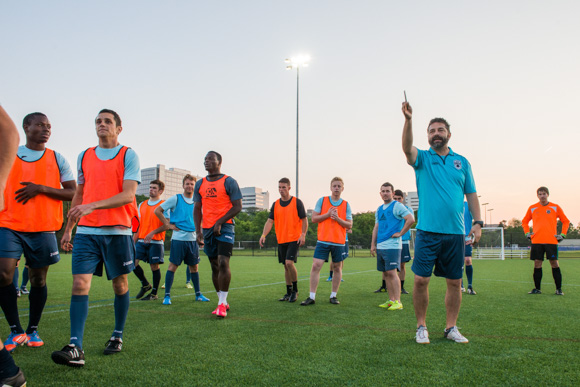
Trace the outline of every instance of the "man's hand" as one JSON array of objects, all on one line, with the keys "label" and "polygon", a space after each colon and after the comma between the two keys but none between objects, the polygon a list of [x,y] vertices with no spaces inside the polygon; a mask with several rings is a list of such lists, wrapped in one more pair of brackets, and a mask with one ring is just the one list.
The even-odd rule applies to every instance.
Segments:
[{"label": "man's hand", "polygon": [[25,187],[19,189],[19,190],[15,191],[16,197],[15,196],[16,201],[25,204],[31,199],[39,194],[43,192],[43,186],[35,184],[31,182],[21,182],[19,183]]},{"label": "man's hand", "polygon": [[262,235],[260,238],[259,243],[260,247],[263,247],[265,242],[266,236]]},{"label": "man's hand", "polygon": [[61,240],[61,248],[65,251],[71,251],[73,247],[73,245],[71,242],[71,232],[65,232],[62,237]]},{"label": "man's hand", "polygon": [[555,235],[556,238],[558,243],[559,243],[564,240],[566,236],[563,234],[558,234],[560,235]]},{"label": "man's hand", "polygon": [[197,233],[196,239],[199,247],[203,247],[204,245],[204,241],[203,234],[201,233]]},{"label": "man's hand", "polygon": [[338,221],[339,215],[338,217],[338,212],[336,207],[331,207],[331,209],[329,211],[330,218],[333,220]]},{"label": "man's hand", "polygon": [[371,254],[374,258],[376,255],[376,245],[372,245],[370,251]]},{"label": "man's hand", "polygon": [[402,105],[402,111],[404,115],[406,120],[411,120],[412,118],[412,113],[413,111],[410,104],[407,102],[403,102]]},{"label": "man's hand", "polygon": [[182,231],[174,224],[170,224],[167,226],[169,230],[178,231]]},{"label": "man's hand", "polygon": [[145,236],[144,240],[143,240],[145,244],[149,244],[152,240],[152,239],[155,234],[154,234],[151,232]]},{"label": "man's hand", "polygon": [[474,244],[473,243],[473,238],[469,237],[466,237],[465,240],[465,244],[466,246]]},{"label": "man's hand", "polygon": [[390,237],[393,238],[398,238],[402,236],[403,235],[399,232],[395,233]]},{"label": "man's hand", "polygon": [[213,231],[215,235],[220,236],[221,234],[221,223],[217,223],[217,221],[213,228]]},{"label": "man's hand", "polygon": [[94,204],[91,203],[84,205],[79,205],[72,208],[68,213],[69,222],[70,220],[74,223],[78,223],[78,222],[82,216],[85,216],[93,212],[95,208],[94,209]]},{"label": "man's hand", "polygon": [[471,229],[467,237],[472,239],[472,243],[476,243],[480,240],[482,231],[481,228],[482,227],[478,224],[474,224]]},{"label": "man's hand", "polygon": [[531,241],[532,239],[533,233],[529,232],[526,234],[527,239]]},{"label": "man's hand", "polygon": [[305,235],[303,234],[301,234],[298,240],[298,245],[300,246],[304,246],[305,244]]}]

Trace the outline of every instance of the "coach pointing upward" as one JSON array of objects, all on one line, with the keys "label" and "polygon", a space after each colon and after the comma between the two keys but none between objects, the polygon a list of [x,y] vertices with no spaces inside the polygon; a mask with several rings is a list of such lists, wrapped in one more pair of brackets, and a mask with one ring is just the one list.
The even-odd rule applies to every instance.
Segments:
[{"label": "coach pointing upward", "polygon": [[445,337],[459,343],[469,342],[458,330],[456,325],[461,303],[461,293],[460,289],[465,245],[463,209],[464,195],[467,199],[469,209],[475,221],[468,236],[473,236],[475,243],[480,239],[482,224],[479,203],[470,164],[466,158],[454,152],[447,144],[451,136],[449,124],[443,118],[435,118],[430,121],[427,131],[430,150],[419,150],[413,146],[412,121],[412,107],[405,101],[401,107],[405,118],[402,140],[402,146],[408,162],[415,170],[417,189],[420,203],[415,248],[415,257],[412,267],[415,277],[413,297],[417,324],[416,342],[423,344],[430,343],[426,326],[426,314],[429,300],[428,285],[434,268],[435,276],[446,277],[447,289],[445,298],[446,312],[446,322]]}]

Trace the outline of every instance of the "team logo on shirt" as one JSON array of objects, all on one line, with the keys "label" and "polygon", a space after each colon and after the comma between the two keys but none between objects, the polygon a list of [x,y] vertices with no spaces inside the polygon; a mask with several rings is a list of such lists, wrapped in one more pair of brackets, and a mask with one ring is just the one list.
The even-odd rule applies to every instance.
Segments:
[{"label": "team logo on shirt", "polygon": [[206,189],[206,197],[217,197],[217,192],[216,188],[212,188],[214,187]]},{"label": "team logo on shirt", "polygon": [[461,160],[454,160],[454,166],[457,170],[461,170],[462,166]]},{"label": "team logo on shirt", "polygon": [[551,213],[551,210],[547,210],[546,213],[549,214]]}]

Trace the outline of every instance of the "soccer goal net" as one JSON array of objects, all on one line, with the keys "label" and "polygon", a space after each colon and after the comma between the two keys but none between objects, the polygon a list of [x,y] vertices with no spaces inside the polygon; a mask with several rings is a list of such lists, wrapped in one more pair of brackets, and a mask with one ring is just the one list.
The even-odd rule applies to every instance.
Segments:
[{"label": "soccer goal net", "polygon": [[[473,245],[472,258],[475,259],[496,259],[505,260],[504,237],[504,231],[502,227],[484,227],[482,230],[482,234],[479,242]],[[411,232],[410,248],[412,256],[414,256],[416,229],[412,229]]]}]

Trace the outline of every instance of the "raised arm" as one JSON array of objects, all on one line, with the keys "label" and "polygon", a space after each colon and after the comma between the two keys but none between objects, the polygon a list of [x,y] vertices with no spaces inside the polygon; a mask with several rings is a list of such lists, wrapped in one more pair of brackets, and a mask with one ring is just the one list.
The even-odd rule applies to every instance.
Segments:
[{"label": "raised arm", "polygon": [[418,152],[416,147],[413,146],[412,119],[412,108],[408,102],[404,102],[402,105],[402,111],[404,115],[405,119],[402,138],[402,147],[409,165],[413,165],[416,161]]}]

